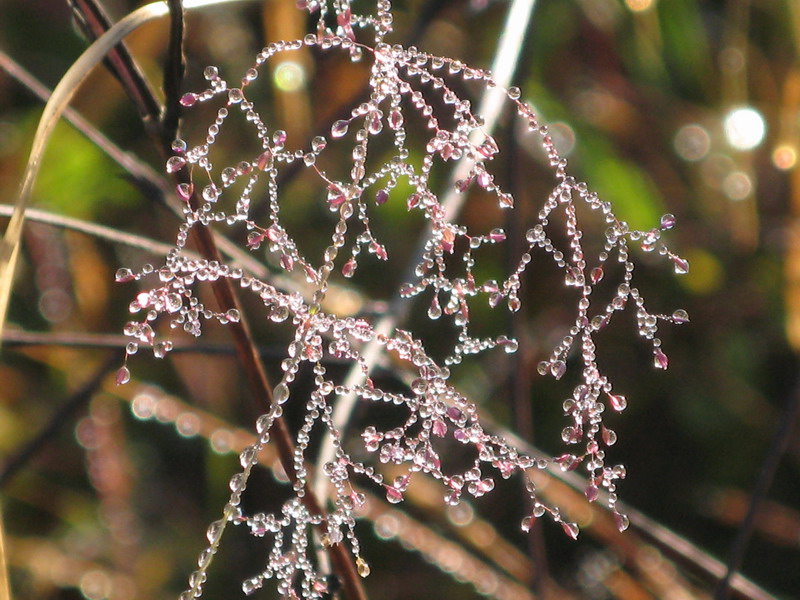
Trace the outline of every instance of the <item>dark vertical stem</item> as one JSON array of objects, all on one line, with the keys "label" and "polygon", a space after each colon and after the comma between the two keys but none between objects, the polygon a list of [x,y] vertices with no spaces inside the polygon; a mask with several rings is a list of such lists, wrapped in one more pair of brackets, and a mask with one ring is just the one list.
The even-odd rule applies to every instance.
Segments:
[{"label": "dark vertical stem", "polygon": [[[124,43],[120,43],[109,53],[105,63],[109,70],[120,82],[129,98],[133,101],[150,134],[157,130],[160,112],[160,107],[155,95]],[[96,0],[68,0],[79,26],[87,37],[92,41],[96,40],[111,27],[111,23],[101,4]]]},{"label": "dark vertical stem", "polygon": [[[512,402],[517,433],[529,443],[534,444],[534,428],[531,391],[531,379],[532,349],[528,332],[528,319],[527,304],[523,303],[519,311],[510,315],[511,334],[519,343],[518,351],[512,357],[509,387],[509,396]],[[508,132],[506,144],[508,155],[509,186],[511,193],[518,199],[515,214],[509,214],[506,220],[506,228],[509,240],[507,261],[511,270],[515,269],[517,264],[515,259],[527,250],[525,239],[527,194],[521,193],[521,180],[525,172],[524,158],[520,154],[515,132],[512,127]],[[542,527],[537,526],[532,528],[528,536],[528,549],[533,567],[530,587],[537,597],[546,597],[546,582],[549,578],[544,535]]]},{"label": "dark vertical stem", "polygon": [[748,509],[732,544],[726,567],[726,572],[724,576],[719,582],[715,591],[714,600],[728,600],[731,595],[731,580],[740,568],[755,525],[755,521],[762,503],[765,499],[774,479],[781,458],[785,452],[789,442],[796,422],[800,416],[800,381],[795,387],[785,409],[784,414],[774,434],[769,448],[761,466],[756,482],[751,495]]},{"label": "dark vertical stem", "polygon": [[177,137],[181,108],[180,100],[181,94],[181,87],[185,70],[185,65],[183,49],[184,35],[184,13],[182,0],[168,0],[170,11],[170,36],[163,80],[163,88],[165,96],[165,106],[161,123],[164,144],[169,143]]},{"label": "dark vertical stem", "polygon": [[[530,443],[534,444],[534,418],[532,408],[532,378],[533,350],[528,330],[528,320],[527,303],[523,302],[519,312],[511,313],[510,322],[511,334],[519,343],[518,352],[513,355],[509,388],[509,395],[512,400],[516,428],[520,436]],[[507,165],[510,192],[517,198],[516,210],[507,216],[506,225],[509,240],[507,261],[510,270],[516,269],[516,261],[527,249],[525,238],[528,215],[526,209],[529,196],[523,192],[526,178],[527,168],[517,140],[518,135],[512,122],[508,129],[507,140],[508,161]],[[535,525],[528,534],[528,549],[533,567],[530,587],[537,597],[546,598],[549,576],[549,569],[543,528]],[[530,68],[530,60],[524,60],[526,51],[530,46],[532,22],[531,21],[514,78],[523,82]]]}]

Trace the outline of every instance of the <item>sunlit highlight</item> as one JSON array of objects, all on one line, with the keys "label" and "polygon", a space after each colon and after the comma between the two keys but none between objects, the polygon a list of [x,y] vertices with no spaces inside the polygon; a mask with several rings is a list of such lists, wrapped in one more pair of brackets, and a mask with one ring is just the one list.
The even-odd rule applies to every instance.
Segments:
[{"label": "sunlit highlight", "polygon": [[763,140],[766,133],[766,125],[763,116],[757,111],[750,107],[743,107],[731,111],[726,117],[724,123],[724,128],[726,137],[730,145],[739,150],[749,150],[758,146]]}]

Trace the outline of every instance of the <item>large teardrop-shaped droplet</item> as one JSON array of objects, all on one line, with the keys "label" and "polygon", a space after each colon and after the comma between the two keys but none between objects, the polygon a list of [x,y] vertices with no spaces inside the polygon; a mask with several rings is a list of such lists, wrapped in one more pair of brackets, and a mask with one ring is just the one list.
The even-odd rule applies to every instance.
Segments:
[{"label": "large teardrop-shaped droplet", "polygon": [[336,138],[340,138],[347,134],[349,127],[349,121],[345,120],[338,120],[334,122],[331,128],[331,133],[332,137]]}]

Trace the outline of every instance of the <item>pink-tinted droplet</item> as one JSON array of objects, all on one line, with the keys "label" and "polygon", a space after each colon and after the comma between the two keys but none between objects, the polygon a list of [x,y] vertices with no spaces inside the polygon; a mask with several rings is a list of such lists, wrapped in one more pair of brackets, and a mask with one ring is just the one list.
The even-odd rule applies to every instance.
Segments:
[{"label": "pink-tinted droplet", "polygon": [[342,267],[342,272],[343,276],[349,278],[353,276],[355,272],[357,264],[354,258],[350,258]]},{"label": "pink-tinted droplet", "polygon": [[399,109],[393,109],[389,115],[389,121],[390,127],[394,130],[399,130],[403,125],[403,115]]},{"label": "pink-tinted droplet", "polygon": [[331,128],[331,133],[332,137],[337,138],[343,137],[347,132],[349,128],[349,121],[345,120],[339,120],[334,122]]},{"label": "pink-tinted droplet", "polygon": [[602,267],[596,267],[591,270],[590,275],[591,283],[596,284],[601,281],[604,275],[604,271]]},{"label": "pink-tinted droplet", "polygon": [[572,539],[577,540],[579,532],[579,528],[578,528],[577,524],[569,522],[561,522],[562,528],[566,534],[572,538]]},{"label": "pink-tinted droplet", "polygon": [[187,93],[180,97],[179,101],[182,106],[186,107],[190,107],[197,103],[198,99],[198,95],[194,93]]},{"label": "pink-tinted droplet", "polygon": [[179,171],[186,165],[186,161],[183,157],[177,156],[173,156],[168,159],[166,163],[166,171],[171,174]]},{"label": "pink-tinted droplet", "polygon": [[445,437],[447,430],[447,425],[442,421],[437,419],[433,422],[432,429],[433,434],[439,437]]},{"label": "pink-tinted droplet", "polygon": [[685,274],[689,272],[689,263],[684,259],[675,255],[672,259],[674,267],[675,273],[680,274]]},{"label": "pink-tinted droplet", "polygon": [[589,502],[593,502],[597,500],[599,494],[599,490],[596,486],[589,484],[585,489],[585,496]]},{"label": "pink-tinted droplet", "polygon": [[608,394],[609,401],[611,406],[615,411],[620,412],[624,410],[627,405],[627,401],[625,397],[621,395]]},{"label": "pink-tinted droplet", "polygon": [[189,183],[182,183],[177,185],[176,190],[178,195],[183,201],[188,202],[191,198],[193,191],[193,185]]},{"label": "pink-tinted droplet", "polygon": [[380,189],[375,196],[375,203],[379,206],[384,204],[388,201],[389,195],[386,189]]},{"label": "pink-tinted droplet", "polygon": [[660,223],[662,229],[667,230],[671,229],[675,226],[676,220],[675,216],[672,214],[666,214],[662,216]]},{"label": "pink-tinted droplet", "polygon": [[660,348],[656,348],[654,352],[654,361],[655,367],[661,369],[666,370],[669,364],[669,360],[667,356]]},{"label": "pink-tinted droplet", "polygon": [[386,495],[387,501],[393,504],[397,504],[403,500],[403,495],[399,490],[392,486],[385,486],[386,490]]},{"label": "pink-tinted droplet", "polygon": [[121,385],[125,384],[129,382],[131,376],[130,371],[127,366],[123,366],[117,371],[116,378],[116,384]]}]

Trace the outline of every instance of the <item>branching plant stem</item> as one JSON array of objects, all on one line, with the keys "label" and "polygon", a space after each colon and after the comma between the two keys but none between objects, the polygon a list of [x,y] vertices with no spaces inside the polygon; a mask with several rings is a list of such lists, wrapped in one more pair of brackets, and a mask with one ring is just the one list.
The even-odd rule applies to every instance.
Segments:
[{"label": "branching plant stem", "polygon": [[[34,140],[31,157],[26,168],[16,206],[0,249],[0,334],[4,327],[13,276],[19,251],[25,212],[49,137],[77,87],[94,67],[133,30],[152,19],[166,15],[169,11],[167,4],[160,2],[144,6],[125,17],[98,38],[72,66],[56,88],[46,107]],[[271,387],[256,350],[246,321],[242,319],[232,327],[233,338],[253,396],[260,404],[269,406],[272,402]],[[330,547],[331,559],[349,600],[360,600],[366,598],[354,566],[343,544]],[[294,480],[293,446],[287,426],[280,418],[275,421],[275,441],[280,459],[288,476]],[[223,310],[240,308],[234,288],[227,279],[220,279],[213,284],[214,295]],[[202,255],[209,260],[221,260],[210,229],[198,228],[196,238]],[[321,505],[308,489],[303,499],[307,507],[314,513],[323,514]],[[189,0],[183,5],[188,9],[238,0]],[[160,143],[159,148],[165,156],[169,154],[169,143]],[[188,172],[178,172],[175,176],[188,183]],[[124,77],[136,80],[135,70],[127,70]],[[115,65],[125,71],[124,61]],[[199,200],[194,195],[191,201],[196,206]],[[136,85],[138,91],[144,89]]]}]

